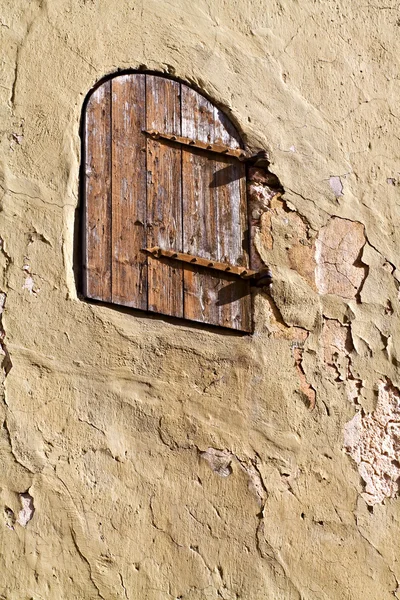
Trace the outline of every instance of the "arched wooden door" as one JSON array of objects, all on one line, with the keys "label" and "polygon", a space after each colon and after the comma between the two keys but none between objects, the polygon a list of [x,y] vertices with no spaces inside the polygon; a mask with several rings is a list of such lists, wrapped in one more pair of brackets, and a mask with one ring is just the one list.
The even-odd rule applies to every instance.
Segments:
[{"label": "arched wooden door", "polygon": [[[207,99],[187,85],[162,76],[137,73],[117,76],[103,83],[92,92],[86,105],[84,120],[84,246],[84,294],[89,298],[244,331],[252,331],[250,283],[233,272],[250,268],[246,195],[245,164],[239,160],[242,146],[239,135],[227,117]],[[206,267],[214,262],[233,266],[232,273]],[[166,256],[171,251],[180,257]],[[156,248],[152,253],[144,250]]]}]

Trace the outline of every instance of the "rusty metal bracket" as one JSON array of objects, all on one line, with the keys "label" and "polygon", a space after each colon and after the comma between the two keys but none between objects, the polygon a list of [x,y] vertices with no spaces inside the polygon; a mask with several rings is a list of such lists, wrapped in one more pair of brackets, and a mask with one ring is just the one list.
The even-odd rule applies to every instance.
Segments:
[{"label": "rusty metal bracket", "polygon": [[271,273],[268,268],[257,271],[234,265],[206,259],[186,253],[178,252],[171,250],[164,250],[157,246],[141,250],[155,259],[167,258],[186,263],[226,273],[234,275],[247,280],[255,280],[255,285],[260,286],[268,285],[271,281]]},{"label": "rusty metal bracket", "polygon": [[181,136],[171,134],[161,133],[156,130],[142,130],[142,132],[154,139],[162,139],[199,149],[236,158],[242,161],[249,160],[251,157],[248,152],[239,148],[235,149],[219,144],[201,142],[201,141]]}]

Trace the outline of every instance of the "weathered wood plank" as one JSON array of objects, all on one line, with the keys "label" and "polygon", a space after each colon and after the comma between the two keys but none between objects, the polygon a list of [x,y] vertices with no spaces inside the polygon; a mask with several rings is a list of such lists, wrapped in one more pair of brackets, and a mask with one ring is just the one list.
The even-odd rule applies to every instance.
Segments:
[{"label": "weathered wood plank", "polygon": [[233,149],[237,149],[241,148],[241,142],[240,137],[235,127],[225,114],[219,109],[213,105],[214,134],[214,139],[216,144],[226,145]]},{"label": "weathered wood plank", "polygon": [[145,126],[145,75],[139,74],[118,76],[112,80],[112,246],[113,250],[112,261],[112,302],[140,309],[147,309],[147,259],[140,249],[146,246],[146,137],[142,132]]},{"label": "weathered wood plank", "polygon": [[[203,152],[193,149],[183,149],[182,158],[183,212],[184,210],[183,252],[199,256],[203,258],[218,260],[217,247],[218,232],[217,227],[218,217],[211,186],[213,174],[213,160]],[[213,278],[193,267],[184,270],[184,314],[185,318],[216,325],[220,325],[219,312],[217,304],[220,278],[215,276]],[[213,143],[214,139],[214,122],[213,106],[204,98],[186,86],[182,85],[181,97],[182,107],[182,135],[205,142]]]},{"label": "weathered wood plank", "polygon": [[[183,252],[209,259],[248,267],[247,216],[245,186],[245,166],[234,159],[227,157],[217,157],[194,150],[183,149],[182,166],[184,221]],[[251,299],[249,282],[235,280],[227,276],[218,276],[197,271],[195,267],[184,270],[184,316],[189,319],[245,331],[251,331]],[[193,90],[182,84],[182,135],[210,143],[222,143],[233,148],[239,147],[239,137],[232,126],[226,127],[227,120],[212,104]]]},{"label": "weathered wood plank", "polygon": [[[215,162],[216,170],[214,176],[216,203],[218,207],[218,221],[219,225],[218,248],[219,259],[225,262],[233,263],[245,267],[249,267],[248,250],[248,234],[245,181],[245,165],[228,159],[223,159]],[[246,281],[237,281],[236,284],[225,285],[220,289],[218,301],[220,319],[223,326],[246,331],[251,331],[251,304],[250,283]]]},{"label": "weathered wood plank", "polygon": [[111,157],[110,82],[106,82],[94,91],[89,99],[86,109],[85,122],[85,203],[84,224],[85,246],[84,269],[84,295],[90,298],[111,302]]},{"label": "weathered wood plank", "polygon": [[[228,262],[233,260],[237,264],[245,267],[249,266],[248,222],[247,217],[246,186],[246,174],[245,165],[234,161],[218,160],[216,164],[215,183],[215,190],[220,211],[220,236],[221,246],[219,250],[220,254],[227,257]],[[251,301],[250,286],[249,282],[238,282],[237,285],[226,285],[220,293],[219,303],[221,308],[220,316],[223,324],[230,323],[232,328],[248,331],[252,329]],[[214,107],[214,133],[216,142],[239,148],[241,139],[233,125],[222,111]]]},{"label": "weathered wood plank", "polygon": [[[178,251],[182,249],[182,209],[181,186],[181,148],[175,144],[148,138],[147,143],[147,247],[158,246],[164,249],[173,249]],[[180,93],[180,83],[156,76],[146,75],[146,129],[154,129],[177,135],[181,134]],[[183,270],[181,265],[172,265],[157,261],[148,261],[148,308],[153,311],[176,317],[183,317]]]}]

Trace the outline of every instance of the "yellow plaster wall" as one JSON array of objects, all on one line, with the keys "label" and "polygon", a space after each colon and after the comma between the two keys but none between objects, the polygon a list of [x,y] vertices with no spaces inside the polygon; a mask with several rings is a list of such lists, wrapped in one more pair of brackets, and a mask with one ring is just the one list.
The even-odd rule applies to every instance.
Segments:
[{"label": "yellow plaster wall", "polygon": [[[400,596],[398,475],[400,378],[399,285],[399,95],[400,17],[397,2],[290,0],[193,0],[1,0],[0,290],[2,354],[0,425],[0,598],[4,600],[202,600],[388,600]],[[249,193],[263,204],[256,244],[261,257],[273,268],[273,289],[255,292],[255,335],[243,336],[84,302],[77,294],[73,265],[79,197],[80,117],[85,94],[103,76],[129,67],[170,73],[199,87],[230,114],[250,148],[266,148],[285,193],[274,197],[262,182],[251,183]]]}]

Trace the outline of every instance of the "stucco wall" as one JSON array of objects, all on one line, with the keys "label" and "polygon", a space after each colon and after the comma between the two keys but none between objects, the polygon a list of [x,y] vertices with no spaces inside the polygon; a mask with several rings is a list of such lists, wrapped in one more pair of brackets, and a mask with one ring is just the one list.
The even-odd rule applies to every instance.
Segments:
[{"label": "stucco wall", "polygon": [[[1,379],[0,598],[7,600],[178,599],[309,600],[387,600],[398,596],[400,500],[398,496],[400,403],[399,270],[399,96],[400,16],[397,2],[218,0],[214,1],[1,0],[1,117],[0,286],[2,365]],[[255,292],[255,335],[243,336],[84,302],[77,294],[74,257],[79,200],[80,122],[83,99],[96,81],[108,74],[129,67],[170,73],[197,86],[230,114],[250,148],[265,148],[285,194],[276,194],[256,172],[248,194],[260,207],[256,238],[258,252],[275,274],[272,289]]]}]

